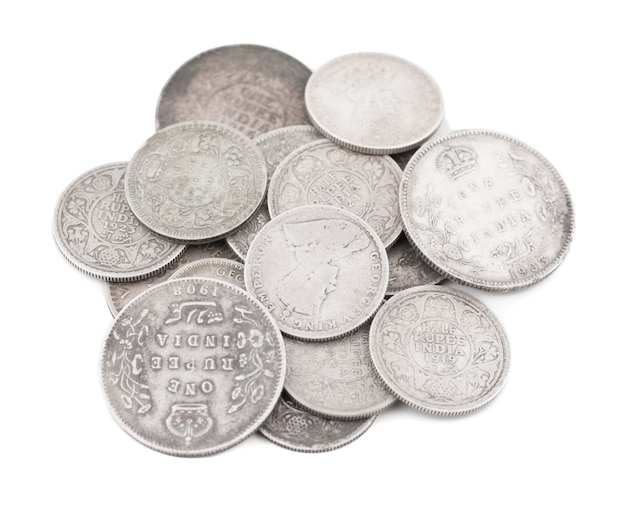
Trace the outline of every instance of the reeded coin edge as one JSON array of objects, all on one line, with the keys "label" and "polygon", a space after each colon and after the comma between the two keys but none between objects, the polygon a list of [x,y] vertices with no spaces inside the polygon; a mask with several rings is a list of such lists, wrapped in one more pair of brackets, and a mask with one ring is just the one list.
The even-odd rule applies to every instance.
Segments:
[{"label": "reeded coin edge", "polygon": [[211,258],[199,259],[185,264],[174,271],[168,279],[179,279],[185,277],[201,277],[205,279],[219,280],[215,278],[196,275],[194,276],[186,276],[187,272],[199,266],[206,265],[222,265],[222,266],[240,269],[243,273],[244,264],[233,260],[215,257],[216,258]]},{"label": "reeded coin edge", "polygon": [[[563,261],[569,250],[573,238],[574,226],[574,211],[571,196],[561,176],[554,166],[540,153],[525,143],[511,136],[492,130],[465,129],[456,131],[422,146],[413,156],[406,165],[400,187],[400,209],[405,235],[412,246],[424,261],[432,268],[447,278],[460,284],[488,291],[504,292],[528,287],[544,279],[555,271]],[[426,255],[418,245],[417,234],[413,237],[406,222],[410,222],[407,199],[407,192],[408,180],[420,159],[432,148],[446,141],[466,135],[486,135],[511,142],[527,150],[542,161],[555,177],[564,196],[568,213],[568,224],[565,228],[566,236],[561,249],[552,262],[529,278],[517,282],[513,281],[487,281],[477,277],[469,276],[463,276],[459,273],[453,273],[444,265],[440,265]]]}]

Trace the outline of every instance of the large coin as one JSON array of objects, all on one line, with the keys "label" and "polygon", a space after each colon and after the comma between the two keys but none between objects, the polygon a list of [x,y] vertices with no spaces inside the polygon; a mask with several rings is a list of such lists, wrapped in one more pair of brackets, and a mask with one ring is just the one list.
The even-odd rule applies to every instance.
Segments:
[{"label": "large coin", "polygon": [[488,308],[475,298],[458,290],[437,286],[420,286],[400,292],[385,303],[375,316],[370,329],[370,341],[371,357],[378,372],[394,394],[401,400],[411,406],[433,414],[450,415],[467,413],[484,405],[496,397],[503,387],[509,370],[510,356],[508,341],[498,321]]},{"label": "large coin", "polygon": [[377,232],[385,247],[389,247],[398,237],[403,229],[398,202],[398,193],[402,172],[397,163],[389,156],[372,155],[357,153],[340,146],[328,140],[321,140],[304,145],[286,157],[277,168],[270,182],[267,199],[269,212],[272,217],[299,206],[323,204],[336,206],[354,213],[370,225]]},{"label": "large coin", "polygon": [[185,250],[184,246],[170,241],[156,235],[138,221],[128,204],[124,191],[124,179],[127,163],[121,162],[99,166],[81,175],[67,187],[58,200],[54,215],[53,231],[56,242],[64,257],[74,266],[93,277],[109,281],[133,281],[142,279],[160,272],[177,259]]},{"label": "large coin", "polygon": [[215,453],[239,443],[259,427],[275,406],[283,387],[286,367],[284,345],[280,331],[266,310],[250,295],[233,285],[214,280],[198,278],[183,278],[162,283],[136,297],[116,317],[105,341],[100,364],[101,378],[108,407],[119,425],[137,440],[155,450],[178,456],[201,456]]},{"label": "large coin", "polygon": [[156,114],[157,129],[179,122],[194,120],[211,120],[232,126],[251,138],[284,126],[308,123],[304,100],[304,89],[311,72],[305,65],[281,51],[257,45],[232,45],[214,48],[196,56],[182,65],[171,77],[164,87],[159,98]]},{"label": "large coin", "polygon": [[210,259],[201,259],[184,265],[180,267],[171,275],[170,279],[177,279],[185,277],[200,277],[220,280],[234,285],[245,290],[244,272],[244,265],[239,262],[231,260],[216,258]]},{"label": "large coin", "polygon": [[387,285],[389,272],[387,255],[384,246],[372,228],[354,214],[336,207],[326,206],[304,206],[287,211],[269,222],[259,233],[251,244],[247,257],[244,271],[246,286],[272,314],[283,332],[305,340],[323,340],[335,338],[354,330],[369,320],[382,302]]},{"label": "large coin", "polygon": [[180,242],[195,243],[208,242],[222,238],[236,230],[257,210],[263,200],[267,183],[267,177],[264,160],[252,141],[235,129],[221,124],[203,121],[176,124],[158,131],[144,143],[129,162],[125,183],[125,190],[130,205],[139,220],[156,233]]},{"label": "large coin", "polygon": [[372,154],[386,154],[403,152],[415,147],[434,133],[444,117],[443,99],[440,89],[432,77],[417,65],[396,56],[377,53],[355,53],[334,58],[312,73],[305,90],[305,100],[308,114],[312,122],[330,140],[355,151]]},{"label": "large coin", "polygon": [[508,290],[528,286],[544,278],[560,265],[570,245],[573,229],[573,211],[570,196],[558,172],[541,154],[518,140],[496,132],[467,130],[456,132],[429,144],[418,151],[404,171],[400,194],[400,207],[407,236],[434,269],[460,283],[488,290]]},{"label": "large coin", "polygon": [[294,451],[313,453],[329,451],[340,448],[354,441],[370,428],[376,418],[376,414],[363,420],[343,421],[327,419],[301,410],[291,401],[283,395],[270,415],[259,429],[260,433],[275,444]]}]

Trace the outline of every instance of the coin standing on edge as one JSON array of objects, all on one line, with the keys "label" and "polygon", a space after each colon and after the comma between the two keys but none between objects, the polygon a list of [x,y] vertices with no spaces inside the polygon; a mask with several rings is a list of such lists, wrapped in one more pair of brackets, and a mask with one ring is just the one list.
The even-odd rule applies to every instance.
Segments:
[{"label": "coin standing on edge", "polygon": [[170,279],[177,279],[185,277],[198,277],[214,279],[230,283],[244,290],[245,290],[244,272],[244,266],[241,262],[218,258],[200,259],[182,266],[172,273]]},{"label": "coin standing on edge", "polygon": [[403,291],[388,300],[375,316],[370,329],[370,347],[372,360],[382,379],[398,399],[415,408],[437,415],[454,415],[468,413],[485,405],[500,393],[508,375],[510,356],[508,340],[499,322],[490,310],[475,298],[459,290],[438,286],[420,286]]},{"label": "coin standing on edge", "polygon": [[124,192],[124,180],[127,162],[117,162],[96,167],[76,178],[62,193],[55,208],[53,228],[54,238],[63,256],[74,266],[90,276],[107,281],[136,281],[158,273],[174,262],[185,250],[185,246],[165,239],[156,235],[138,221],[132,212]]},{"label": "coin standing on edge", "polygon": [[101,380],[108,408],[119,425],[136,440],[157,451],[178,456],[205,456],[224,450],[244,440],[260,426],[274,408],[283,388],[286,366],[284,343],[278,327],[267,311],[249,294],[233,285],[220,281],[198,278],[183,278],[162,283],[134,298],[116,317],[104,342],[100,364]]},{"label": "coin standing on edge", "polygon": [[410,161],[404,172],[400,192],[400,206],[406,235],[431,267],[457,282],[482,289],[503,291],[525,287],[540,281],[560,265],[570,246],[573,230],[573,210],[570,195],[558,172],[541,154],[518,140],[497,132],[473,130],[463,130],[436,140],[421,148]]}]

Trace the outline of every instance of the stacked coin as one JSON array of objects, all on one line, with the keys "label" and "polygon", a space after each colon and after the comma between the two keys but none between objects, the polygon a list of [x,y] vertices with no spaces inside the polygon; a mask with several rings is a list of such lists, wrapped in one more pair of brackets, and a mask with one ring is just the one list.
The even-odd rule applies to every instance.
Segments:
[{"label": "stacked coin", "polygon": [[419,66],[396,56],[377,53],[354,53],[331,60],[313,73],[290,55],[263,46],[235,45],[211,49],[184,63],[165,84],[157,105],[157,132],[141,145],[129,161],[97,167],[76,179],[63,193],[55,210],[54,235],[62,254],[81,271],[107,282],[107,302],[114,317],[103,347],[100,369],[107,404],[116,421],[134,438],[153,449],[178,456],[211,455],[237,444],[257,430],[276,444],[298,451],[316,452],[336,449],[356,439],[397,399],[420,410],[439,415],[459,415],[482,407],[502,391],[509,369],[510,347],[500,322],[479,300],[453,287],[435,286],[444,279],[487,290],[516,290],[538,282],[557,268],[569,249],[574,225],[571,198],[556,169],[540,154],[515,138],[488,130],[461,130],[429,141],[444,121],[443,96],[435,80]]}]

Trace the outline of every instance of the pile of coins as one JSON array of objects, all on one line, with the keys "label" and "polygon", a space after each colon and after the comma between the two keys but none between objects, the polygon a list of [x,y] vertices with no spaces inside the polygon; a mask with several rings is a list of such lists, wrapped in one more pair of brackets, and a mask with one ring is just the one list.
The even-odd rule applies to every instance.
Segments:
[{"label": "pile of coins", "polygon": [[177,456],[203,456],[225,450],[257,431],[282,447],[309,452],[333,450],[353,441],[369,428],[378,414],[397,400],[438,416],[463,414],[484,406],[502,391],[511,361],[507,338],[498,320],[479,300],[453,287],[436,285],[444,279],[486,290],[510,291],[536,283],[556,269],[568,251],[574,227],[570,195],[558,173],[540,153],[510,136],[487,130],[463,130],[436,137],[444,116],[442,93],[433,78],[416,64],[388,54],[352,53],[330,61],[313,72],[289,55],[263,46],[235,45],[211,49],[184,63],[165,84],[157,104],[156,132],[139,147],[130,161],[103,165],[81,175],[64,190],[55,209],[54,236],[61,252],[76,268],[107,283],[107,302],[114,317],[103,347],[99,371],[108,407],[119,425],[138,441],[156,450]]}]

